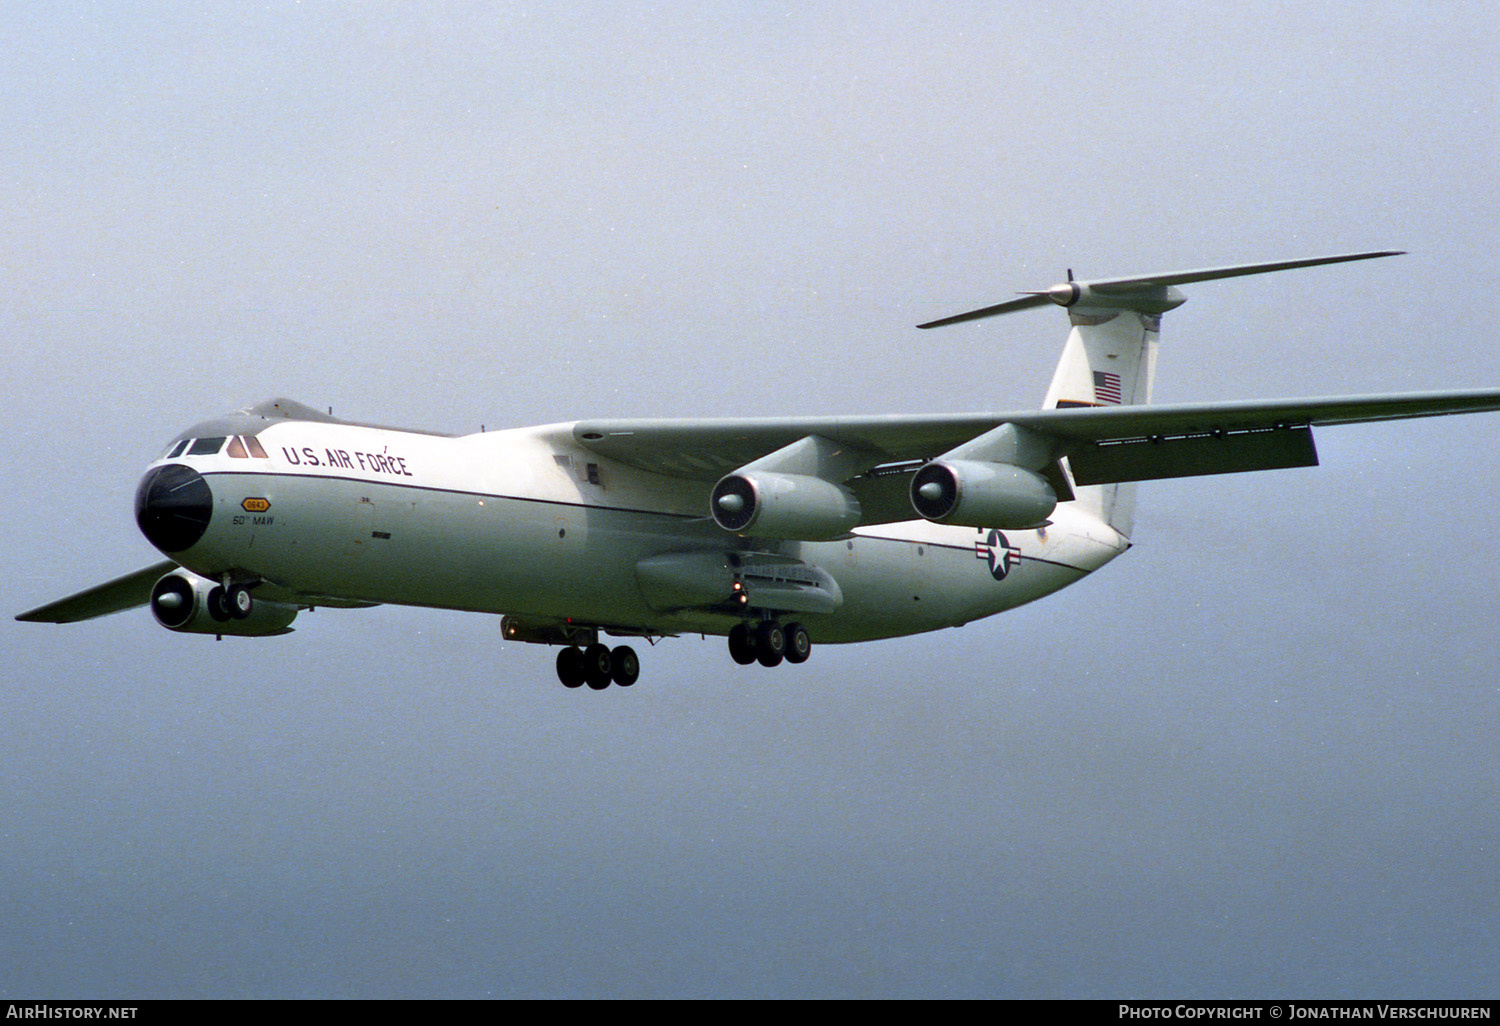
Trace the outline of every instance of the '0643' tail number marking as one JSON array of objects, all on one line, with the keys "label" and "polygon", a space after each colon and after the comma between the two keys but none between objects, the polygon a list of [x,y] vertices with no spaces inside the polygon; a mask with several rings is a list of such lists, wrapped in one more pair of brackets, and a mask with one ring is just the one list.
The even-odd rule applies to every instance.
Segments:
[{"label": "'0643' tail number marking", "polygon": [[240,526],[250,523],[256,526],[265,526],[273,524],[274,517],[267,514],[271,507],[270,501],[263,497],[246,497],[240,504],[242,509],[247,513],[256,514],[252,517],[237,515],[233,517],[233,525]]}]

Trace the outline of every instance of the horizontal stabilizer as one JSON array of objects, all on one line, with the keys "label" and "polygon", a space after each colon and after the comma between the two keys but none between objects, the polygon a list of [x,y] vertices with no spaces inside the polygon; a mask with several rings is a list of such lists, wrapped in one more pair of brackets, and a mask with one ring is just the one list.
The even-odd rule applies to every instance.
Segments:
[{"label": "horizontal stabilizer", "polygon": [[1037,292],[1028,292],[1021,298],[920,324],[919,328],[926,329],[986,318],[1053,303],[1062,306],[1072,306],[1086,295],[1102,298],[1130,296],[1134,294],[1160,292],[1172,286],[1256,274],[1399,255],[1402,251],[1375,251],[1294,260],[1229,266],[1110,279],[1065,282]]},{"label": "horizontal stabilizer", "polygon": [[961,323],[1048,305],[1052,302],[1047,292],[1035,292],[1026,294],[1021,298],[916,325],[921,329],[927,329]]}]

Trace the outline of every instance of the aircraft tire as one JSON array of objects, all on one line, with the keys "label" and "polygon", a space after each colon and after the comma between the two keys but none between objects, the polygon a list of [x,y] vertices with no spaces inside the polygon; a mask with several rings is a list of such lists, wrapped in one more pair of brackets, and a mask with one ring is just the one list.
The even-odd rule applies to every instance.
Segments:
[{"label": "aircraft tire", "polygon": [[628,687],[634,684],[639,678],[640,668],[639,658],[633,648],[624,645],[614,648],[611,654],[611,678],[615,684],[621,687]]},{"label": "aircraft tire", "polygon": [[583,663],[586,683],[592,690],[602,690],[608,687],[612,681],[613,667],[611,653],[607,646],[597,643],[587,647],[583,652]]},{"label": "aircraft tire", "polygon": [[812,645],[808,632],[800,623],[794,623],[784,627],[785,639],[785,657],[788,663],[799,664],[805,662],[810,657]]},{"label": "aircraft tire", "polygon": [[227,622],[231,617],[230,611],[223,587],[216,586],[207,593],[205,604],[210,617],[217,622]]},{"label": "aircraft tire", "polygon": [[738,665],[750,665],[756,661],[756,656],[754,642],[748,624],[740,623],[730,630],[728,638],[728,646],[731,657]]},{"label": "aircraft tire", "polygon": [[249,589],[242,585],[232,585],[225,593],[224,603],[227,611],[232,618],[241,620],[246,619],[251,615],[254,605],[254,599]]},{"label": "aircraft tire", "polygon": [[755,657],[763,666],[772,667],[779,665],[785,656],[786,642],[786,634],[781,625],[772,619],[761,623],[755,633]]},{"label": "aircraft tire", "polygon": [[574,646],[567,646],[560,651],[557,658],[557,674],[562,684],[570,689],[580,687],[585,681],[585,676],[582,650]]}]

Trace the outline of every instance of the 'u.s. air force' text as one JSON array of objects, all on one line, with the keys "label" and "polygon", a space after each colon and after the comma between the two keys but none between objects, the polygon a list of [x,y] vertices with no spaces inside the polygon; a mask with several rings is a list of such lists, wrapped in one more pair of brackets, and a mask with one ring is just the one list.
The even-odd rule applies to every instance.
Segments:
[{"label": "'u.s. air force' text", "polygon": [[344,450],[324,449],[321,457],[313,447],[303,447],[299,450],[282,446],[282,451],[287,461],[294,465],[321,466],[409,477],[414,476],[406,466],[404,457],[356,451],[352,453]]}]

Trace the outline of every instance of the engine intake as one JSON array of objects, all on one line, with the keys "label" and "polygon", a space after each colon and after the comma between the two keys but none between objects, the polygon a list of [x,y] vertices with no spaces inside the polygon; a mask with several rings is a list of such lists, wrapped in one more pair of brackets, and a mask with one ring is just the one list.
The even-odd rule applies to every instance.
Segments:
[{"label": "engine intake", "polygon": [[793,540],[824,540],[844,535],[861,521],[861,511],[858,501],[849,489],[819,477],[756,470],[736,472],[721,479],[713,490],[710,500],[711,514],[720,527],[732,533]]},{"label": "engine intake", "polygon": [[934,522],[979,528],[1018,529],[1039,526],[1045,522],[1057,505],[1056,494],[1046,480],[1036,473],[1012,465],[969,460],[934,460],[921,468],[913,477],[910,494],[913,507],[923,517]]}]

